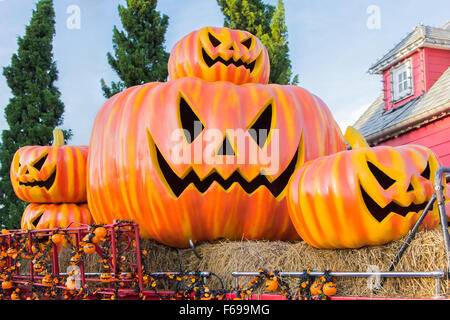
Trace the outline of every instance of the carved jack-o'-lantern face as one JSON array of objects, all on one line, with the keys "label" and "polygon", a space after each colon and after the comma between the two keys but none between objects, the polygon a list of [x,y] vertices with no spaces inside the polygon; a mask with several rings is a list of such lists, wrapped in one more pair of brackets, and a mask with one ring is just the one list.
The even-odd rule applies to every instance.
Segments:
[{"label": "carved jack-o'-lantern face", "polygon": [[[412,145],[396,147],[381,146],[370,148],[366,145],[356,145],[349,141],[354,149],[312,161],[308,163],[296,173],[290,183],[289,200],[292,220],[301,237],[310,245],[320,248],[356,248],[368,245],[380,245],[405,236],[410,230],[433,195],[433,174],[439,166],[436,156],[428,148]],[[439,221],[436,207],[426,218],[422,224],[426,228],[434,228]],[[359,133],[350,128],[347,132],[346,138]]]},{"label": "carved jack-o'-lantern face", "polygon": [[[255,112],[255,118],[247,123],[249,142],[254,148],[248,148],[245,144],[238,145],[235,139],[224,131],[220,134],[219,143],[212,147],[212,155],[219,165],[206,170],[192,165],[183,172],[178,173],[173,169],[167,156],[163,155],[149,132],[149,149],[154,150],[152,159],[162,181],[166,184],[167,188],[175,197],[179,197],[191,184],[201,193],[205,193],[214,183],[222,187],[226,191],[238,184],[247,194],[251,194],[260,187],[265,186],[275,198],[281,195],[286,187],[288,182],[299,162],[299,152],[301,160],[304,149],[304,141],[301,140],[298,150],[294,152],[292,158],[282,172],[275,178],[263,174],[262,166],[259,162],[252,166],[248,166],[248,170],[244,170],[244,166],[238,168],[231,166],[220,166],[228,160],[252,149],[256,154],[263,149],[267,149],[274,130],[275,108],[272,98],[264,103],[262,99],[261,110]],[[199,117],[189,101],[181,93],[178,100],[179,129],[183,130],[182,149],[190,154],[195,152],[193,145],[197,139],[201,140],[203,132],[209,129]],[[201,159],[202,166],[205,166],[206,157]],[[196,124],[201,127],[196,131]]]},{"label": "carved jack-o'-lantern face", "polygon": [[[298,237],[290,223],[285,200],[286,186],[294,171],[306,160],[345,149],[342,135],[326,106],[316,97],[301,88],[273,85],[246,84],[241,86],[226,82],[207,82],[190,77],[159,84],[154,83],[128,89],[108,101],[97,116],[92,135],[88,164],[88,203],[96,223],[108,223],[115,219],[135,220],[139,224],[142,235],[172,246],[187,246],[190,240],[211,240],[223,237],[234,239],[242,238],[292,240]],[[270,162],[265,162],[260,154],[266,154],[279,164],[270,171]],[[229,131],[242,132],[246,138],[242,145]],[[255,150],[258,156],[250,160],[250,150]],[[177,160],[183,154],[189,157]],[[260,129],[267,134],[260,136]],[[215,161],[209,162],[210,155]]]},{"label": "carved jack-o'-lantern face", "polygon": [[18,150],[14,156],[11,167],[10,174],[12,185],[17,196],[24,201],[36,203],[51,203],[72,202],[77,203],[86,201],[86,183],[85,181],[88,147],[82,146],[77,147],[64,145],[64,140],[61,130],[54,130],[54,142],[52,146],[27,146]]},{"label": "carved jack-o'-lantern face", "polygon": [[[365,205],[370,213],[377,221],[382,222],[392,213],[405,217],[411,212],[419,212],[424,209],[430,197],[430,192],[431,185],[429,182],[431,177],[430,160],[426,162],[425,168],[407,177],[399,170],[370,160],[366,161],[368,171],[364,172],[368,175],[360,178],[360,187],[361,195]],[[384,199],[378,195],[386,192],[389,195]],[[405,193],[405,185],[409,179],[409,183]]]},{"label": "carved jack-o'-lantern face", "polygon": [[190,76],[198,77],[206,81],[229,81],[236,84],[251,83],[256,83],[267,84],[270,72],[270,64],[268,54],[266,49],[259,39],[248,32],[223,28],[217,28],[207,27],[197,31],[193,32],[178,42],[172,50],[169,61],[169,78],[172,80]]}]

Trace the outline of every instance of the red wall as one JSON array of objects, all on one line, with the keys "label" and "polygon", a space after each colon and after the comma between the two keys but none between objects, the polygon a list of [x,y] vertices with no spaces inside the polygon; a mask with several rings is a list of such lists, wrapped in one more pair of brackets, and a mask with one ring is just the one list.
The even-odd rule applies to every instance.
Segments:
[{"label": "red wall", "polygon": [[429,124],[416,130],[409,132],[389,141],[385,141],[379,145],[397,146],[407,144],[419,144],[428,147],[435,152],[440,159],[443,166],[450,166],[450,116],[449,116]]},{"label": "red wall", "polygon": [[424,48],[425,73],[425,87],[427,92],[439,78],[447,69],[450,65],[450,50],[446,50],[430,48]]}]

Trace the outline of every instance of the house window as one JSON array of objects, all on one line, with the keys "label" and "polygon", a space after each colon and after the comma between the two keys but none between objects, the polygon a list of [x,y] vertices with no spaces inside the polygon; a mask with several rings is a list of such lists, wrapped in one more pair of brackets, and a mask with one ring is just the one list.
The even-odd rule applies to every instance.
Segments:
[{"label": "house window", "polygon": [[413,83],[412,74],[411,70],[412,70],[411,60],[407,60],[407,61],[392,69],[391,74],[392,72],[392,90],[393,102],[401,100],[412,95],[413,93]]}]

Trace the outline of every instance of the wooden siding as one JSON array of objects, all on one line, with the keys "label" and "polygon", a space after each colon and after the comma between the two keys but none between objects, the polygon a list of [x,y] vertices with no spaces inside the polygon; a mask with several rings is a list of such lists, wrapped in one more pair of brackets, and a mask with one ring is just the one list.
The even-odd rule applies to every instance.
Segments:
[{"label": "wooden siding", "polygon": [[380,145],[397,146],[408,144],[419,144],[428,147],[435,152],[441,161],[441,164],[445,166],[450,166],[450,116],[431,123],[420,128],[399,136],[396,138],[381,143]]},{"label": "wooden siding", "polygon": [[427,92],[447,69],[450,65],[450,50],[446,50],[430,48],[424,48],[425,73],[425,88]]}]

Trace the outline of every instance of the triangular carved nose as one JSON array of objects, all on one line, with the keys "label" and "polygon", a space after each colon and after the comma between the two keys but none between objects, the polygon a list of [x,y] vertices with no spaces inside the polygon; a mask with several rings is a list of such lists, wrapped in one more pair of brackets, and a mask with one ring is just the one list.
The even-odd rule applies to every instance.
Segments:
[{"label": "triangular carved nose", "polygon": [[225,138],[220,148],[217,153],[217,155],[226,155],[235,156],[235,154],[232,146],[227,136]]},{"label": "triangular carved nose", "polygon": [[236,43],[232,43],[228,50],[230,50],[237,51],[238,49],[238,47],[234,44]]}]

